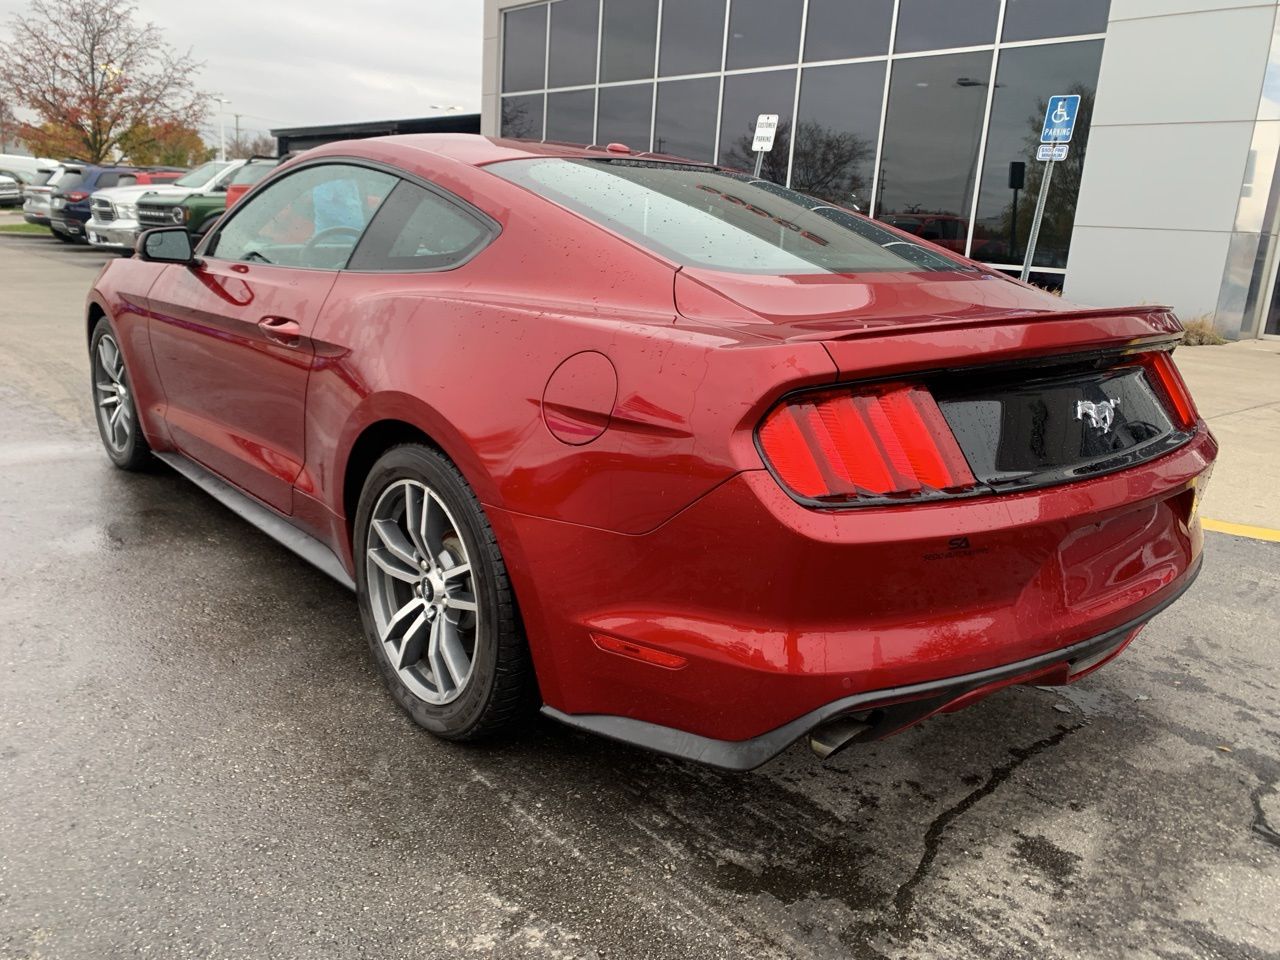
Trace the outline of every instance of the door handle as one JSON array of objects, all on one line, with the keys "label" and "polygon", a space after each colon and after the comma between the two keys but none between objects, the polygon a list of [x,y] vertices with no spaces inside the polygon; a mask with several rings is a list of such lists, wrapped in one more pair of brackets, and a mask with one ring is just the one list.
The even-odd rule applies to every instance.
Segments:
[{"label": "door handle", "polygon": [[276,316],[266,316],[258,321],[258,325],[267,339],[287,347],[295,348],[301,345],[301,328],[297,322],[288,318]]}]

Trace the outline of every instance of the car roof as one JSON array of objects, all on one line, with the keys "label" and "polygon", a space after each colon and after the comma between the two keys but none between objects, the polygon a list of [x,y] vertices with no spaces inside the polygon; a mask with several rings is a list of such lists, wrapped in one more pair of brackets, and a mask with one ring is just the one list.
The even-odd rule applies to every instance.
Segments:
[{"label": "car roof", "polygon": [[545,157],[590,158],[643,158],[710,166],[704,163],[673,156],[645,151],[626,153],[611,151],[604,145],[592,146],[555,142],[545,142],[498,138],[474,134],[440,133],[436,134],[411,134],[334,142],[306,151],[306,158],[331,155],[361,155],[361,145],[379,145],[399,151],[428,153],[473,166],[480,166],[506,160]]}]

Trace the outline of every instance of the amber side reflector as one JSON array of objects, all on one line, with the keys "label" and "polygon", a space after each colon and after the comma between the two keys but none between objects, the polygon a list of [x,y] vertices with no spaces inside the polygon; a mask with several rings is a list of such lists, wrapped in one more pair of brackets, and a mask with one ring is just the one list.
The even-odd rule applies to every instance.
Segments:
[{"label": "amber side reflector", "polygon": [[861,391],[841,390],[801,395],[772,410],[762,425],[758,436],[763,453],[784,484],[804,498],[844,498],[960,491],[975,484],[974,475],[930,391],[918,385],[898,385]]},{"label": "amber side reflector", "polygon": [[1143,365],[1152,373],[1158,388],[1164,395],[1164,399],[1178,426],[1184,430],[1193,428],[1199,418],[1186,384],[1168,352],[1160,351],[1143,358]]},{"label": "amber side reflector", "polygon": [[600,650],[668,669],[674,670],[683,668],[688,662],[686,658],[670,653],[611,636],[592,633],[591,638],[595,646]]}]

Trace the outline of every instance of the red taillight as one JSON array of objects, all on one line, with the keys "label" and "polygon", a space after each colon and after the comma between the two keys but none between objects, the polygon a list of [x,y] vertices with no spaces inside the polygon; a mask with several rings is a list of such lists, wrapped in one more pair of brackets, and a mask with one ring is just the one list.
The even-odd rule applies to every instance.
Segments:
[{"label": "red taillight", "polygon": [[812,499],[900,496],[962,490],[974,485],[975,479],[948,425],[931,394],[921,386],[901,385],[858,392],[843,390],[796,396],[773,410],[761,426],[759,436],[762,451],[782,482],[799,496]]},{"label": "red taillight", "polygon": [[1143,358],[1143,364],[1151,373],[1156,381],[1156,385],[1163,394],[1178,427],[1184,430],[1192,428],[1197,423],[1198,416],[1186,385],[1168,353],[1164,352],[1156,352]]},{"label": "red taillight", "polygon": [[88,198],[89,194],[81,191],[75,191],[66,195],[66,199],[70,202],[79,202]]}]

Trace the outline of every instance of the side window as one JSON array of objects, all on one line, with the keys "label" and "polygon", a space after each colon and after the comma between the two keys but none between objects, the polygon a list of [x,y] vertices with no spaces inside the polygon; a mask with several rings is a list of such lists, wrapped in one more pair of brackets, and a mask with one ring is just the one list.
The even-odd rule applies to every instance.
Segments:
[{"label": "side window", "polygon": [[137,177],[132,174],[118,174],[114,186],[129,186],[137,184]]},{"label": "side window", "polygon": [[322,269],[339,269],[344,266],[369,223],[397,182],[397,178],[379,171],[343,164],[325,164],[304,168],[277,181],[242,206],[238,206],[210,243],[208,255],[223,259]]},{"label": "side window", "polygon": [[448,269],[464,261],[485,245],[491,234],[489,226],[458,205],[430,191],[403,180],[395,189],[375,218],[348,264],[348,269],[403,272]]}]

